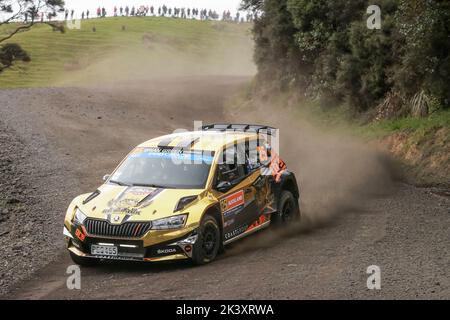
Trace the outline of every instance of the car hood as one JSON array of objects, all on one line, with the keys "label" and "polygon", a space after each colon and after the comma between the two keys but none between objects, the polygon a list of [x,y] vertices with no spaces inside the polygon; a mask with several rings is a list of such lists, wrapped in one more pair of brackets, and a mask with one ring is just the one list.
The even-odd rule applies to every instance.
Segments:
[{"label": "car hood", "polygon": [[202,190],[170,189],[147,187],[130,187],[105,184],[97,190],[97,192],[86,198],[83,203],[78,206],[89,218],[100,219],[105,219],[113,223],[119,224],[128,221],[149,221],[176,215],[184,211],[174,213],[174,209],[180,199],[187,196],[193,196],[202,194]]}]

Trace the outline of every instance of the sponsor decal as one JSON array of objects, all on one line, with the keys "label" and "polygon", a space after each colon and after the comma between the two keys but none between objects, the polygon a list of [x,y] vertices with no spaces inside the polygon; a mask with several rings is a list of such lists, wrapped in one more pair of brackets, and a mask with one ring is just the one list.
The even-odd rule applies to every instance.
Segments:
[{"label": "sponsor decal", "polygon": [[139,209],[133,208],[108,208],[103,210],[103,213],[107,215],[118,214],[124,214],[130,216],[136,215],[140,215],[141,211]]},{"label": "sponsor decal", "polygon": [[230,232],[226,233],[225,232],[224,238],[225,236],[225,240],[229,240],[238,236],[257,227],[261,226],[261,225],[270,220],[270,215],[261,215],[255,222],[250,225],[245,225],[238,228]]},{"label": "sponsor decal", "polygon": [[228,196],[221,200],[221,208],[224,215],[226,217],[236,213],[244,206],[245,202],[244,195],[244,191],[242,190]]},{"label": "sponsor decal", "polygon": [[147,196],[156,190],[154,189],[156,188],[140,187],[131,187],[126,193],[135,196]]},{"label": "sponsor decal", "polygon": [[246,231],[249,231],[255,228],[260,226],[266,222],[270,220],[269,215],[261,215],[257,221],[256,221],[248,227]]},{"label": "sponsor decal", "polygon": [[182,248],[178,246],[172,245],[174,246],[165,246],[154,248],[152,248],[148,254],[149,257],[162,257],[177,254],[184,254],[184,252]]},{"label": "sponsor decal", "polygon": [[230,232],[226,233],[225,234],[225,240],[228,240],[237,236],[243,233],[247,230],[248,226],[249,225],[244,225],[246,226],[242,226]]},{"label": "sponsor decal", "polygon": [[[131,216],[141,215],[141,209],[148,207],[154,200],[164,189],[159,188],[137,187],[128,187],[115,198],[108,202],[108,207],[101,212],[106,215],[108,220],[111,221],[112,216],[115,215],[122,214],[126,216],[124,220],[126,220]],[[114,220],[114,222],[118,222],[118,220]]]},{"label": "sponsor decal", "polygon": [[159,189],[153,189],[153,191],[145,196],[138,204],[141,209],[148,207],[149,205],[153,203],[153,202],[156,198],[159,195],[165,190],[161,188],[157,188]]},{"label": "sponsor decal", "polygon": [[174,248],[168,248],[164,249],[159,249],[155,252],[158,254],[170,254],[175,253],[178,251]]},{"label": "sponsor decal", "polygon": [[265,164],[266,165],[268,170],[265,170],[264,175],[270,175],[270,173],[278,184],[281,180],[281,176],[287,169],[287,167],[284,161],[280,158],[278,154],[273,151],[271,152],[271,156],[269,159],[266,148],[263,146],[259,146],[261,147],[257,147],[261,163]]},{"label": "sponsor decal", "polygon": [[234,225],[235,219],[230,219],[224,222],[224,228],[231,226],[233,223]]},{"label": "sponsor decal", "polygon": [[285,172],[287,168],[285,162],[277,155],[279,154],[275,154],[272,159],[270,166],[272,173],[276,182],[279,183],[281,180],[281,175]]},{"label": "sponsor decal", "polygon": [[189,161],[197,163],[198,161],[199,163],[203,162],[207,164],[212,164],[214,157],[214,153],[207,151],[191,151],[187,152],[183,149],[171,148],[138,148],[131,153],[130,158],[144,158],[169,159],[181,161]]},{"label": "sponsor decal", "polygon": [[75,235],[80,241],[84,242],[86,236],[80,229],[76,229],[75,234]]}]

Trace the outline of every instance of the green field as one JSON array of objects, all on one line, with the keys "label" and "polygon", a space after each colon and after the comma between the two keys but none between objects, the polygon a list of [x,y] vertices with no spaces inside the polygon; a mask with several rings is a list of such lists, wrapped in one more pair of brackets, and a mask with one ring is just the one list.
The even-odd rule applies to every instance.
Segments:
[{"label": "green field", "polygon": [[[36,25],[30,30],[19,34],[10,40],[21,45],[31,56],[32,61],[28,63],[18,63],[12,68],[0,74],[0,87],[34,87],[89,84],[129,78],[134,79],[165,75],[202,74],[253,74],[252,52],[253,48],[250,30],[250,25],[208,21],[185,20],[155,17],[119,17],[114,18],[83,20],[80,29],[66,29],[65,33],[56,32],[46,25]],[[0,26],[0,34],[5,34],[17,25]]]}]

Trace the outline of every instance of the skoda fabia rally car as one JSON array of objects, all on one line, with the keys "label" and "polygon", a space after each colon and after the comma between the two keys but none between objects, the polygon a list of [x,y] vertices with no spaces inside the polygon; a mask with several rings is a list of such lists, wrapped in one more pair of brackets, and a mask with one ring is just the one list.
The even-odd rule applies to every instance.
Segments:
[{"label": "skoda fabia rally car", "polygon": [[217,124],[203,127],[201,131],[172,134],[151,140],[138,146],[122,161],[112,174],[104,177],[105,183],[94,192],[76,197],[69,206],[64,220],[64,234],[70,255],[74,262],[81,265],[90,265],[102,260],[112,259],[117,260],[157,261],[191,259],[196,265],[211,262],[227,244],[247,236],[272,224],[283,225],[300,218],[299,199],[299,190],[294,174],[288,170],[285,164],[272,149],[270,142],[277,130],[266,126],[248,125]]}]

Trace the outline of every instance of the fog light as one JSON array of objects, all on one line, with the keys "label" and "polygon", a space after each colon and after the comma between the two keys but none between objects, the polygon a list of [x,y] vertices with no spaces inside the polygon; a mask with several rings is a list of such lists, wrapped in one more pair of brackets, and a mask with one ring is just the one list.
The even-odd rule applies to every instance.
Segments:
[{"label": "fog light", "polygon": [[188,245],[184,247],[185,252],[189,253],[190,252],[192,251],[192,246],[190,245]]}]

